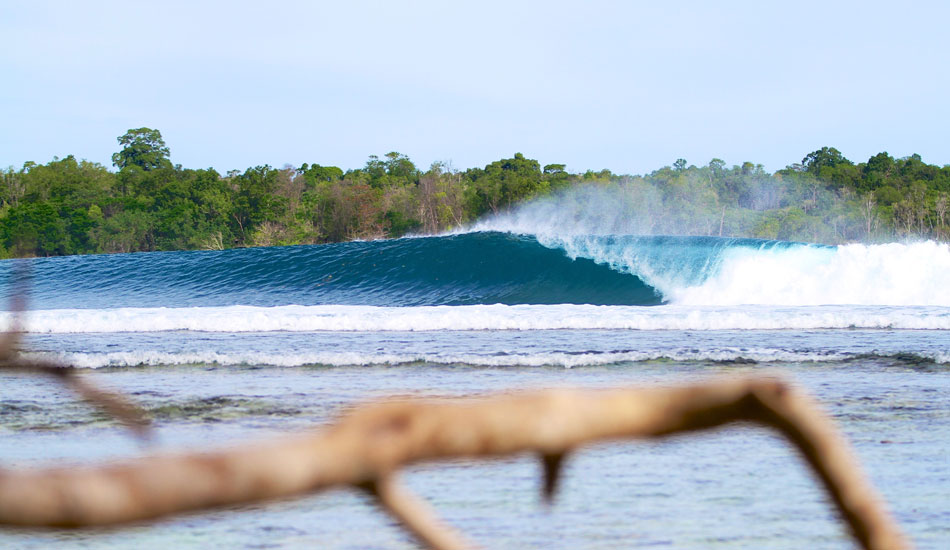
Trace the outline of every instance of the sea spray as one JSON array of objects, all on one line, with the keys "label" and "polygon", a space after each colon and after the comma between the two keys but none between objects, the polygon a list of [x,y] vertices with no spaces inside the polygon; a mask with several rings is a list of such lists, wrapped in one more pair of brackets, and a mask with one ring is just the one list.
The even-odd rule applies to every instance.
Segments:
[{"label": "sea spray", "polygon": [[494,231],[534,237],[542,245],[565,252],[571,258],[591,260],[637,277],[661,295],[666,303],[689,305],[732,305],[751,304],[774,305],[899,305],[950,306],[950,244],[930,241],[870,245],[854,244],[836,246],[745,238],[654,235],[659,229],[686,235],[704,231],[692,226],[656,222],[672,219],[650,193],[633,198],[634,187],[589,185],[576,187],[479,221],[466,231]]},{"label": "sea spray", "polygon": [[584,185],[575,186],[521,205],[505,212],[484,218],[462,231],[494,231],[545,237],[565,237],[583,235],[616,235],[693,234],[687,227],[673,228],[667,223],[674,218],[663,213],[661,193],[649,186]]}]

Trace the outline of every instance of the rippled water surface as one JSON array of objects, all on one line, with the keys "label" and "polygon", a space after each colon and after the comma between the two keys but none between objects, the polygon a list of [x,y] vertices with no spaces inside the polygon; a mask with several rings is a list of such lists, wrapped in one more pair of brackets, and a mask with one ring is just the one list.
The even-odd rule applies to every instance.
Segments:
[{"label": "rippled water surface", "polygon": [[[346,404],[390,394],[448,395],[565,385],[590,387],[667,384],[727,373],[779,369],[818,396],[852,440],[869,473],[920,548],[942,548],[950,536],[950,371],[941,365],[898,358],[871,358],[854,361],[751,363],[664,360],[581,367],[494,367],[430,364],[364,367],[270,367],[194,365],[99,369],[86,373],[97,383],[132,394],[155,416],[159,443],[143,452],[204,448],[305,429],[326,422]],[[677,548],[848,548],[850,544],[812,477],[784,442],[760,429],[740,425],[713,433],[654,442],[614,443],[585,449],[570,459],[563,488],[550,510],[539,502],[539,465],[527,456],[491,462],[458,462],[415,467],[408,476],[408,485],[431,501],[444,517],[487,548],[602,548],[666,546]],[[8,547],[121,548],[223,548],[244,547],[411,548],[415,545],[368,501],[351,491],[335,491],[289,501],[201,513],[140,526],[87,532],[2,531],[0,545]],[[87,462],[139,455],[144,451],[112,422],[82,405],[48,379],[4,376],[0,423],[0,458],[7,467],[61,462]]]}]

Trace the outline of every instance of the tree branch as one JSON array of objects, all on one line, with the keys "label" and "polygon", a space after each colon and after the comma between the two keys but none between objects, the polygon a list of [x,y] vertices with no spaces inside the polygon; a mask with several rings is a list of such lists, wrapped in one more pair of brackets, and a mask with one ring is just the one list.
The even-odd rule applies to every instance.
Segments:
[{"label": "tree branch", "polygon": [[846,442],[811,399],[782,381],[758,377],[713,380],[681,387],[602,390],[552,390],[445,401],[419,400],[390,401],[356,407],[325,428],[312,434],[224,451],[144,458],[117,465],[0,472],[0,523],[11,525],[79,527],[125,523],[194,510],[291,496],[338,486],[369,487],[391,513],[432,548],[464,548],[464,541],[451,534],[436,535],[435,523],[393,488],[390,476],[408,464],[452,458],[489,458],[529,452],[545,456],[560,456],[591,442],[635,438],[653,438],[714,428],[739,421],[755,422],[779,431],[798,449],[821,480],[854,537],[867,550],[901,549],[910,547],[873,488],[867,482]]}]

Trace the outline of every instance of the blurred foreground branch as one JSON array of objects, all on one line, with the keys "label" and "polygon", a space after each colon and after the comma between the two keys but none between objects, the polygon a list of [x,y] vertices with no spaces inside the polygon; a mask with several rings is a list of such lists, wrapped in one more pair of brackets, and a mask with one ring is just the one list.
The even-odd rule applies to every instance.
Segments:
[{"label": "blurred foreground branch", "polygon": [[182,512],[291,496],[339,486],[353,486],[374,495],[380,505],[430,548],[470,548],[458,534],[439,522],[428,508],[399,485],[395,475],[404,466],[418,462],[454,458],[483,458],[535,452],[545,463],[547,495],[555,493],[562,457],[587,443],[628,438],[651,438],[708,429],[739,421],[751,421],[776,430],[795,445],[818,476],[856,540],[866,549],[897,549],[910,547],[864,475],[843,438],[811,399],[783,381],[759,377],[713,380],[683,387],[600,390],[551,390],[448,401],[408,400],[361,405],[315,433],[223,451],[142,458],[116,465],[13,471],[0,471],[0,523],[9,525],[63,527],[107,525],[149,519]]}]

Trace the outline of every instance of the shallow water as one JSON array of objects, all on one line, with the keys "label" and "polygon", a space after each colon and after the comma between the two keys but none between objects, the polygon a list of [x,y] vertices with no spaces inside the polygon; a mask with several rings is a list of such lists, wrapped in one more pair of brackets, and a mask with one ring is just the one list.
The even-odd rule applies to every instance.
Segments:
[{"label": "shallow water", "polygon": [[[3,407],[0,411],[1,459],[6,467],[113,459],[154,452],[212,447],[304,429],[327,422],[347,404],[387,394],[452,395],[565,385],[589,387],[666,384],[721,374],[778,369],[818,396],[852,441],[869,474],[919,548],[941,548],[950,537],[950,444],[950,368],[880,358],[842,362],[758,364],[698,361],[651,361],[582,367],[480,367],[423,363],[390,367],[271,367],[171,366],[98,369],[85,373],[98,383],[131,394],[156,416],[158,443],[144,450],[114,423],[73,400],[69,394],[43,378],[2,376]],[[442,516],[485,547],[603,548],[664,546],[678,548],[843,548],[851,545],[814,480],[784,442],[758,427],[736,426],[713,433],[651,442],[623,442],[587,448],[571,457],[557,502],[548,510],[539,500],[540,469],[536,459],[520,457],[492,462],[433,464],[413,468],[407,477],[409,486],[432,502]],[[351,491],[335,491],[288,501],[196,514],[145,525],[86,532],[13,530],[0,532],[3,547],[127,548],[225,548],[244,547],[411,548],[415,544],[370,503]]]}]

